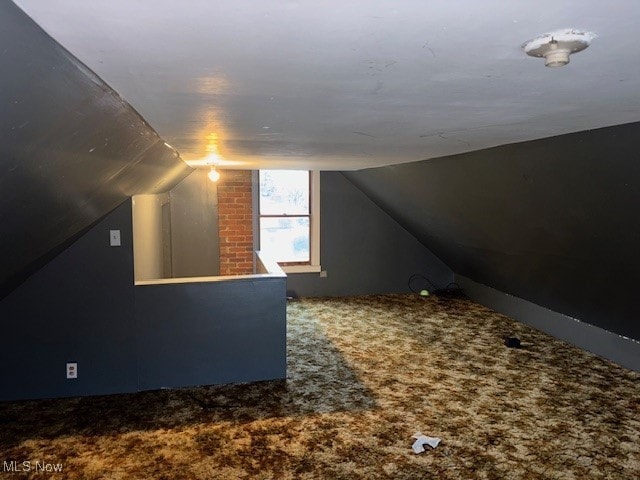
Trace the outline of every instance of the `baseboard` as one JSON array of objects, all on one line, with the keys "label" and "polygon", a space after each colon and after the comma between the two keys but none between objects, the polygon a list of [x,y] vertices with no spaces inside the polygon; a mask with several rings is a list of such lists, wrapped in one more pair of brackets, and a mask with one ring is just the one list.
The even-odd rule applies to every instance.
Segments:
[{"label": "baseboard", "polygon": [[461,275],[455,275],[456,282],[471,299],[494,310],[576,346],[605,358],[627,368],[640,372],[640,342],[614,333],[551,310],[528,301],[505,293],[474,281]]}]

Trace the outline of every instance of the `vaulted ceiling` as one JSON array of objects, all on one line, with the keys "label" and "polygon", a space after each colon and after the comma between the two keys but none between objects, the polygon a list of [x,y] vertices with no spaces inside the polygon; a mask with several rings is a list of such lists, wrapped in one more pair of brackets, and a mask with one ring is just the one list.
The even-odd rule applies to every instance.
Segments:
[{"label": "vaulted ceiling", "polygon": [[166,191],[178,183],[192,171],[129,104],[47,35],[10,1],[0,0],[0,129],[0,223],[2,227],[0,238],[0,299],[23,281],[131,195]]},{"label": "vaulted ceiling", "polygon": [[[203,0],[169,1],[95,0],[82,3],[74,0],[16,0],[17,4],[47,32],[109,84],[146,119],[149,124],[189,162],[207,159],[238,168],[304,168],[345,170],[423,160],[500,145],[640,120],[640,67],[637,44],[640,1],[569,0],[505,1],[499,0],[421,0],[303,1]],[[527,57],[520,46],[525,41],[543,33],[565,28],[585,29],[598,35],[591,46],[562,68],[545,68],[543,60]]]},{"label": "vaulted ceiling", "polygon": [[[459,274],[623,335],[639,339],[634,288],[640,265],[637,246],[640,233],[637,220],[640,201],[636,140],[640,122],[640,64],[636,46],[640,2],[591,0],[523,1],[365,1],[135,0],[15,0],[0,0],[0,192],[0,220],[6,235],[0,236],[0,299],[132,194],[167,191],[192,171],[181,159],[194,165],[212,162],[231,168],[283,168],[353,170],[344,175]],[[593,44],[563,68],[545,68],[542,60],[525,56],[521,43],[542,33],[569,28],[596,33]]]}]

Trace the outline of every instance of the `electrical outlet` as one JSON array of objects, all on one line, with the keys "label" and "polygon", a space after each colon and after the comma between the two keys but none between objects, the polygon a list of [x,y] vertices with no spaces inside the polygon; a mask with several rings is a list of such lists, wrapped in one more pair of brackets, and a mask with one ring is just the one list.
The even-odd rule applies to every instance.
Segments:
[{"label": "electrical outlet", "polygon": [[76,379],[78,375],[78,371],[77,362],[68,362],[66,365],[66,378],[69,379]]},{"label": "electrical outlet", "polygon": [[121,241],[120,230],[110,230],[110,246],[115,247],[113,246],[117,247],[121,246]]},{"label": "electrical outlet", "polygon": [[326,278],[327,276],[327,271],[325,270],[321,270],[319,276],[322,278]]}]

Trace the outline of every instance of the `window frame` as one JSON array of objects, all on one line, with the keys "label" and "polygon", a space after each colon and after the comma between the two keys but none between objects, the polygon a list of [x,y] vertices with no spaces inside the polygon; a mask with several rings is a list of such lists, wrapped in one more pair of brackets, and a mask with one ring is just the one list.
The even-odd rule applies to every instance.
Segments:
[{"label": "window frame", "polygon": [[[308,170],[309,174],[309,209],[310,249],[308,262],[277,262],[285,273],[317,273],[321,271],[320,258],[320,171]],[[263,217],[267,218],[290,217],[306,217],[306,215],[261,215],[260,210],[260,170],[254,170],[254,196],[254,233],[255,249],[260,251],[260,219]]]}]

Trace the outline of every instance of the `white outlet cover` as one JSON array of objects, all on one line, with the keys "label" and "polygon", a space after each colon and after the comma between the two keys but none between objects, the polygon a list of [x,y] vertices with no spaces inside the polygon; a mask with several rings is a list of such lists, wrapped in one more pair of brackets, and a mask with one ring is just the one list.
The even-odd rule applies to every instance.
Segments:
[{"label": "white outlet cover", "polygon": [[66,365],[66,378],[69,379],[76,379],[78,376],[78,370],[77,363],[75,362],[68,362]]},{"label": "white outlet cover", "polygon": [[121,246],[121,239],[120,230],[110,230],[110,246]]}]

